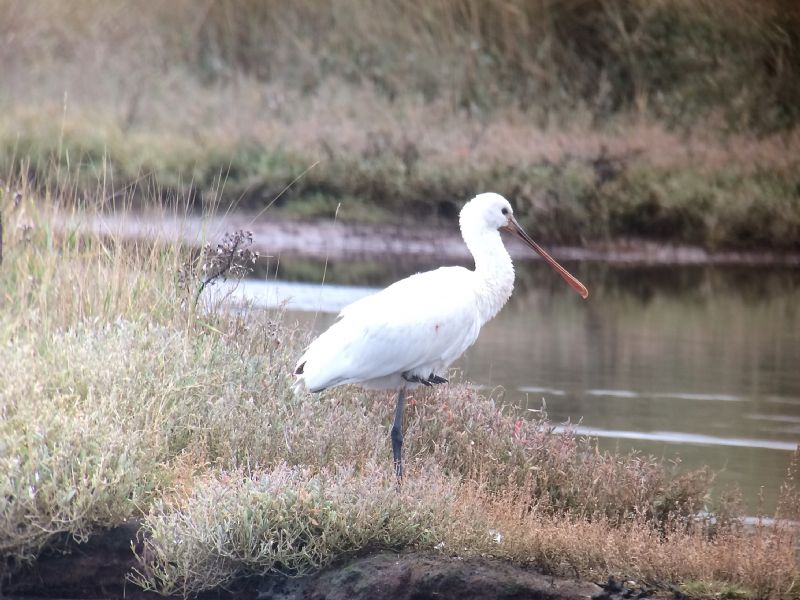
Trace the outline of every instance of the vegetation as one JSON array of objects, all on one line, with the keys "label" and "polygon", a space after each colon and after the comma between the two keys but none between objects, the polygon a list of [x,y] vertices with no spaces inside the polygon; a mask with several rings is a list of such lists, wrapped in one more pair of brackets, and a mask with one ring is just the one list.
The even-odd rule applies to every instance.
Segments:
[{"label": "vegetation", "polygon": [[326,217],[378,221],[453,219],[461,202],[480,190],[495,190],[510,196],[542,239],[582,245],[634,237],[718,248],[800,250],[800,171],[797,126],[800,103],[800,14],[795,2],[780,0],[752,3],[745,0],[576,0],[557,2],[447,0],[433,3],[382,0],[365,12],[361,2],[213,0],[200,6],[183,0],[139,11],[127,0],[76,3],[0,0],[0,59],[4,66],[0,101],[0,173],[23,175],[42,187],[65,175],[92,198],[100,175],[107,199],[133,187],[142,198],[160,188],[167,198],[219,199],[243,208],[261,209],[292,183],[271,214],[305,218]]},{"label": "vegetation", "polygon": [[286,217],[326,216],[377,221],[453,219],[463,199],[490,188],[514,198],[526,225],[543,240],[588,244],[625,236],[734,248],[800,249],[800,185],[797,122],[800,115],[800,14],[792,2],[729,0],[442,1],[433,3],[379,0],[366,12],[360,2],[214,0],[201,4],[183,0],[140,7],[128,1],[0,0],[0,216],[2,227],[0,284],[0,577],[70,539],[82,542],[103,528],[137,517],[145,547],[132,580],[165,594],[192,594],[249,574],[311,572],[339,558],[380,548],[424,549],[463,556],[494,556],[556,574],[600,579],[611,575],[678,587],[700,597],[790,598],[798,595],[797,531],[784,519],[798,519],[800,457],[786,478],[776,524],[741,525],[735,494],[711,501],[712,472],[682,474],[648,456],[608,454],[571,432],[555,433],[543,414],[522,419],[495,395],[482,395],[466,384],[417,393],[408,411],[407,478],[398,488],[389,456],[390,399],[348,387],[313,397],[292,391],[291,365],[308,336],[277,314],[236,310],[203,292],[218,278],[240,274],[255,260],[244,231],[196,250],[174,241],[130,242],[72,227],[101,210],[171,211],[272,207]]},{"label": "vegetation", "polygon": [[[132,90],[182,71],[213,88],[242,76],[314,95],[331,79],[371,87],[388,101],[411,94],[429,102],[440,99],[479,115],[510,104],[533,109],[540,119],[571,117],[575,110],[587,110],[592,118],[605,118],[630,109],[645,110],[670,121],[692,124],[712,116],[740,130],[742,126],[768,131],[792,126],[797,122],[800,93],[800,10],[792,0],[768,0],[755,5],[745,0],[662,1],[570,0],[565,2],[506,0],[491,2],[453,0],[431,3],[378,1],[368,12],[358,0],[347,0],[333,5],[315,0],[301,0],[288,6],[278,0],[216,0],[199,7],[187,0],[138,12],[125,0],[68,5],[52,0],[21,4],[6,0],[1,6],[6,40],[2,50],[14,70],[63,60],[71,70],[60,78],[83,80],[81,58],[108,66],[109,81],[94,85]],[[131,125],[151,108],[146,91],[137,98],[125,98],[123,108]],[[119,81],[133,77],[137,80],[126,85]],[[91,56],[100,49],[108,55]]]},{"label": "vegetation", "polygon": [[[746,528],[736,520],[736,498],[710,503],[711,474],[705,470],[676,476],[668,466],[646,456],[600,453],[592,442],[568,432],[554,433],[543,414],[522,420],[493,396],[482,396],[466,384],[416,394],[408,416],[407,477],[399,488],[394,480],[387,439],[391,399],[347,387],[315,396],[293,392],[290,367],[307,336],[272,313],[230,311],[224,300],[193,302],[198,288],[208,284],[208,253],[198,255],[176,244],[131,244],[98,235],[80,236],[58,225],[57,210],[79,221],[100,199],[62,198],[58,209],[50,198],[36,203],[23,182],[15,182],[22,191],[17,201],[7,188],[0,200],[6,231],[0,286],[0,363],[4,365],[0,401],[0,545],[6,573],[69,537],[82,542],[98,530],[134,517],[143,519],[144,549],[134,581],[159,592],[188,594],[218,586],[243,575],[278,571],[298,574],[312,571],[342,557],[379,548],[418,548],[466,556],[494,556],[567,576],[602,578],[612,575],[661,584],[686,585],[701,597],[732,589],[752,598],[788,598],[797,592],[796,532],[785,522]],[[783,491],[779,517],[794,517],[799,505],[796,462]],[[244,269],[251,259],[233,235],[216,247],[232,255],[228,263]]]}]

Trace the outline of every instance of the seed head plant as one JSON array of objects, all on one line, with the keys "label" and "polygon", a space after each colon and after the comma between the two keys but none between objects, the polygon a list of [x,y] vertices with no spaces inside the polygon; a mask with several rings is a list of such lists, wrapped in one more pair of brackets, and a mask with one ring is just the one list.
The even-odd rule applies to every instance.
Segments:
[{"label": "seed head plant", "polygon": [[188,291],[193,291],[193,306],[196,307],[203,292],[208,286],[212,286],[219,280],[241,280],[252,272],[259,256],[258,252],[251,249],[253,242],[253,231],[239,230],[233,233],[226,233],[221,242],[214,246],[210,243],[206,243],[197,257],[192,259],[179,270],[178,275],[179,283]]}]

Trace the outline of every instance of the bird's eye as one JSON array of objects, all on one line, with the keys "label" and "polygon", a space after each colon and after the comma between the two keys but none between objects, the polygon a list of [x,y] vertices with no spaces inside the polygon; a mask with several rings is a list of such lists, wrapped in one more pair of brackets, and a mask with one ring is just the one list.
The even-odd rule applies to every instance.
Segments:
[{"label": "bird's eye", "polygon": [[501,211],[503,215],[508,215],[509,213],[509,209],[507,207],[503,207]]}]

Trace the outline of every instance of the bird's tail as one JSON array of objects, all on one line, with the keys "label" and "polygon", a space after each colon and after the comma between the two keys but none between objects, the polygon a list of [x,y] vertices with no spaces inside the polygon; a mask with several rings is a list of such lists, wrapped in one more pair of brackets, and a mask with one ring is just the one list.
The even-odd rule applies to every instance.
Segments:
[{"label": "bird's tail", "polygon": [[297,395],[308,389],[307,385],[306,385],[304,369],[307,361],[305,353],[299,360],[293,371],[293,375],[295,376],[295,382],[293,386],[294,393]]}]

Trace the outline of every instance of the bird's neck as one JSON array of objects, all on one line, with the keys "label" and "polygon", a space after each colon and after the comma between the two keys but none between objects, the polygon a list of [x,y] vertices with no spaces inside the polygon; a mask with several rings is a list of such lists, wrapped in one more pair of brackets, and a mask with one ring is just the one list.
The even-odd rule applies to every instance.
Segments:
[{"label": "bird's neck", "polygon": [[499,231],[495,230],[485,230],[473,232],[463,231],[465,241],[474,258],[475,263],[476,293],[478,307],[483,324],[494,317],[508,300],[513,290],[514,280],[514,268],[510,257],[501,239]]}]

